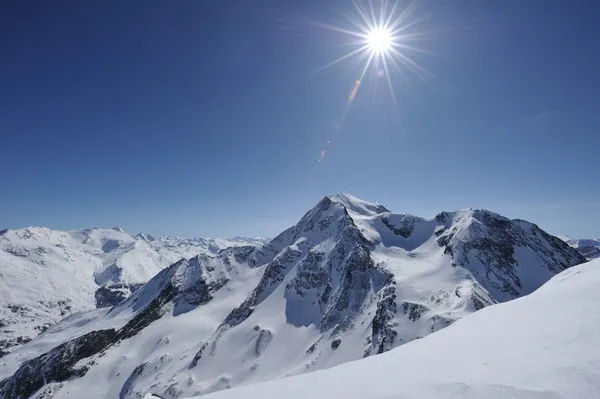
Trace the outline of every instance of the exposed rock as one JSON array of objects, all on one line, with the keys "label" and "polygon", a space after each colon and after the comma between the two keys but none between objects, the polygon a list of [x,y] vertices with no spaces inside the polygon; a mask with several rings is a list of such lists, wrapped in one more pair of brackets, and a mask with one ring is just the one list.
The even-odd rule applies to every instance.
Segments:
[{"label": "exposed rock", "polygon": [[409,238],[414,229],[415,225],[414,220],[405,219],[401,226],[394,226],[388,218],[382,216],[382,222],[396,235],[401,236],[405,238]]},{"label": "exposed rock", "polygon": [[28,337],[17,336],[12,338],[4,339],[0,339],[0,358],[10,353],[7,349],[19,346],[27,343],[31,341],[32,339]]},{"label": "exposed rock", "polygon": [[331,342],[331,348],[336,351],[341,344],[342,340],[339,338],[335,339]]},{"label": "exposed rock", "polygon": [[5,399],[28,398],[45,385],[51,382],[61,382],[71,378],[83,376],[88,371],[87,366],[75,367],[76,363],[81,360],[96,354],[105,349],[117,339],[117,332],[113,329],[95,331],[61,345],[42,355],[26,362],[15,372],[13,376],[0,382],[0,391]]},{"label": "exposed rock", "polygon": [[[124,399],[131,395],[134,391],[135,381],[137,378],[143,374],[148,364],[144,362],[135,368],[122,387],[120,392],[119,399]],[[137,394],[141,395],[141,391]]]},{"label": "exposed rock", "polygon": [[396,290],[392,279],[386,288],[381,291],[380,298],[377,305],[377,309],[372,321],[372,326],[371,345],[377,354],[382,353],[394,347],[395,340],[398,334],[396,330],[397,325],[394,320],[397,312],[396,297]]},{"label": "exposed rock", "polygon": [[585,246],[577,248],[578,252],[587,259],[592,259],[599,258],[600,256],[600,247],[594,246]]},{"label": "exposed rock", "polygon": [[173,383],[175,384],[170,385],[165,392],[166,397],[169,399],[176,399],[180,397],[183,393],[183,390],[179,388],[177,383]]},{"label": "exposed rock", "polygon": [[121,282],[103,285],[95,291],[96,307],[99,308],[111,307],[116,305],[129,297],[139,289],[144,284],[129,284]]},{"label": "exposed rock", "polygon": [[203,343],[198,351],[195,355],[189,367],[190,368],[196,367],[196,366],[198,362],[202,357],[203,353],[207,346],[207,343]]},{"label": "exposed rock", "polygon": [[145,308],[134,316],[123,328],[119,330],[118,335],[119,339],[126,339],[133,336],[159,318],[164,314],[166,310],[164,306],[171,301],[176,293],[176,290],[170,282]]},{"label": "exposed rock", "polygon": [[409,320],[414,322],[420,319],[424,313],[425,313],[429,310],[426,306],[419,304],[405,301],[402,304],[403,311],[405,315],[408,315]]},{"label": "exposed rock", "polygon": [[261,330],[260,331],[258,337],[257,337],[255,349],[256,356],[259,356],[264,352],[271,341],[273,337],[273,333],[269,330],[263,330],[265,329]]},{"label": "exposed rock", "polygon": [[[519,220],[511,220],[491,212],[482,210],[475,210],[468,212],[458,212],[454,214],[446,212],[440,214],[435,218],[446,225],[446,230],[437,239],[438,245],[445,247],[445,253],[452,256],[455,265],[464,267],[479,276],[478,281],[498,300],[514,299],[531,291],[524,291],[515,254],[516,248],[528,248],[543,258],[542,265],[553,274],[559,273],[569,267],[585,262],[587,260],[561,240],[546,233],[534,224]],[[478,262],[478,266],[473,266],[473,262]],[[478,269],[480,265],[484,266],[483,270]],[[528,265],[533,267],[538,265]]]}]

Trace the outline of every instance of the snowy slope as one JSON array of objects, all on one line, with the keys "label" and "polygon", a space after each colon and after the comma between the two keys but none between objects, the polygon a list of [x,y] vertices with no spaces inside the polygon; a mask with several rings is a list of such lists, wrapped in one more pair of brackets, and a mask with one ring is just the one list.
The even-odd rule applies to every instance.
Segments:
[{"label": "snowy slope", "polygon": [[576,249],[585,257],[589,260],[600,258],[600,239],[580,239],[574,238],[567,236],[558,236],[564,240],[567,244]]},{"label": "snowy slope", "polygon": [[30,396],[35,392],[55,398],[76,398],[91,390],[100,398],[140,398],[151,391],[168,399],[203,394],[231,387],[327,368],[383,352],[433,333],[484,307],[531,293],[551,277],[569,267],[585,261],[574,249],[528,222],[507,219],[486,210],[468,210],[443,213],[432,219],[388,212],[387,208],[344,194],[324,198],[296,224],[262,247],[235,247],[214,255],[204,255],[175,263],[157,275],[125,301],[111,309],[71,316],[0,361],[0,389],[7,399]]},{"label": "snowy slope", "polygon": [[324,371],[221,392],[201,397],[208,399],[232,399],[236,398],[259,399],[283,398],[294,399],[368,398],[437,399],[457,398],[516,399],[564,399],[568,398],[593,399],[600,397],[600,290],[600,259],[569,269],[556,276],[533,294],[510,302],[492,306],[465,318],[442,331],[379,356],[349,363]]},{"label": "snowy slope", "polygon": [[0,234],[0,355],[29,340],[54,323],[74,312],[112,305],[125,298],[167,266],[184,257],[190,257],[200,253],[215,253],[227,246],[261,242],[256,240],[186,239],[167,237],[154,238],[140,233],[137,237],[132,237],[119,228],[109,229],[90,229],[79,231],[58,231],[45,228],[34,227],[16,230],[3,230]]}]

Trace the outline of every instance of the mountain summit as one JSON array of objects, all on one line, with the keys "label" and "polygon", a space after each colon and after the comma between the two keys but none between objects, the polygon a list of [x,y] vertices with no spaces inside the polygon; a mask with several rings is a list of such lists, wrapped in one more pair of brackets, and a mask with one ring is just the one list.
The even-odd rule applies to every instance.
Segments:
[{"label": "mountain summit", "polygon": [[349,210],[362,215],[369,216],[386,212],[389,212],[384,206],[367,202],[359,199],[353,196],[348,193],[342,193],[344,194],[333,195],[325,197],[331,201],[340,204]]},{"label": "mountain summit", "polygon": [[378,354],[433,333],[482,308],[531,293],[556,274],[585,260],[576,250],[528,222],[508,219],[483,209],[444,212],[431,219],[390,212],[387,208],[343,194],[325,197],[296,224],[268,242],[254,246],[241,246],[178,261],[166,268],[128,298],[111,308],[71,316],[4,358],[0,368],[0,390],[6,399],[27,398],[38,392],[51,392],[58,398],[75,398],[92,388],[101,397],[139,398],[150,392],[169,398],[204,394],[234,386],[307,372]]}]

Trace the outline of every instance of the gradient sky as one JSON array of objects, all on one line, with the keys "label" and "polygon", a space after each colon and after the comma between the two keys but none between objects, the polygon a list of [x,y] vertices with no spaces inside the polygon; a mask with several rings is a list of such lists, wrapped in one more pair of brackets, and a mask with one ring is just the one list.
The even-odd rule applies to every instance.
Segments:
[{"label": "gradient sky", "polygon": [[[598,181],[598,158],[600,154],[600,6],[596,1],[526,0],[421,1],[413,18],[432,15],[411,30],[428,34],[416,45],[432,54],[410,52],[412,58],[435,76],[423,80],[407,72],[408,82],[392,73],[398,105],[394,107],[385,79],[369,72],[343,124],[336,126],[360,70],[351,60],[314,74],[315,70],[346,52],[346,36],[318,27],[310,21],[341,24],[337,9],[353,12],[350,1],[303,0],[219,1],[48,1],[6,0],[0,5],[0,229],[39,225],[62,229],[121,226],[127,231],[186,236],[275,235],[294,223],[324,195],[346,191],[366,200],[380,202],[393,211],[432,217],[440,211],[480,206],[508,216],[530,220],[551,233],[587,237],[600,237],[600,185]],[[327,154],[317,163],[321,149]]]}]

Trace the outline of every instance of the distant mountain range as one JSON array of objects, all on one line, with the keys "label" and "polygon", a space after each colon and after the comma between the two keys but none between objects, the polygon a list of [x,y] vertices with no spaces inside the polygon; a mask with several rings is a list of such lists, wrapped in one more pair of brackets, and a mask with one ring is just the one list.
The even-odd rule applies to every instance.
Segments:
[{"label": "distant mountain range", "polygon": [[118,227],[111,229],[89,229],[78,231],[59,231],[38,227],[0,231],[0,356],[28,341],[66,316],[79,311],[112,306],[124,299],[166,267],[184,257],[188,258],[200,254],[215,254],[228,247],[238,245],[258,245],[266,239],[235,238],[230,240],[209,238],[185,239],[174,237],[154,237],[141,233],[133,237]]},{"label": "distant mountain range", "polygon": [[[202,251],[192,258],[185,255],[166,268],[148,269],[149,256],[126,267],[107,255],[122,248],[111,232],[91,234],[95,250],[105,262],[84,276],[61,286],[66,292],[91,279],[86,296],[88,308],[120,301],[111,307],[73,314],[0,359],[0,391],[5,399],[28,398],[81,398],[92,392],[99,398],[141,398],[152,392],[169,399],[204,394],[246,384],[328,368],[346,362],[376,355],[436,332],[485,307],[527,295],[564,270],[587,261],[577,250],[531,223],[506,218],[489,211],[471,209],[442,213],[431,219],[391,212],[383,206],[366,202],[346,194],[325,197],[296,224],[268,242],[232,247],[218,251]],[[46,261],[55,254],[34,251],[24,254],[24,260]],[[153,247],[148,236],[122,244]],[[156,275],[140,287],[133,287],[155,271]],[[164,252],[163,244],[151,254]],[[25,237],[5,241],[26,242]],[[34,277],[21,276],[23,284]],[[65,267],[64,278],[74,269]],[[73,242],[87,241],[79,235]]]},{"label": "distant mountain range", "polygon": [[600,258],[600,238],[596,239],[578,239],[567,236],[559,236],[559,238],[563,239],[567,244],[576,249],[585,257],[589,260]]}]

